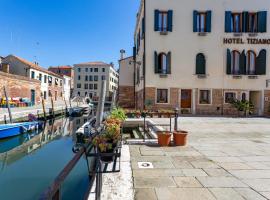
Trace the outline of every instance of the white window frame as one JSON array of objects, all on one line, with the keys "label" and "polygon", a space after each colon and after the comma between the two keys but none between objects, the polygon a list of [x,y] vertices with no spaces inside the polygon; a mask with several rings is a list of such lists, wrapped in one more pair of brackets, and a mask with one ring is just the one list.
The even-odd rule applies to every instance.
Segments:
[{"label": "white window frame", "polygon": [[[156,88],[155,93],[155,103],[158,104],[162,105],[166,105],[170,104],[170,88]],[[167,95],[168,93],[168,98],[167,96],[168,102],[166,103],[158,103],[157,100],[157,91],[159,90],[167,90],[168,91]]]},{"label": "white window frame", "polygon": [[[206,88],[204,89],[199,89],[198,92],[198,105],[207,106],[212,105],[213,100],[212,97],[213,99],[212,89]],[[210,103],[208,104],[201,104],[200,101],[200,97],[201,91],[203,91],[206,90],[210,91]]]},{"label": "white window frame", "polygon": [[237,91],[232,91],[226,90],[228,91],[224,91],[223,98],[223,100],[224,104],[228,104],[227,105],[231,103],[227,103],[226,100],[226,93],[234,93],[235,95],[235,99],[237,100],[238,99],[238,95]]}]

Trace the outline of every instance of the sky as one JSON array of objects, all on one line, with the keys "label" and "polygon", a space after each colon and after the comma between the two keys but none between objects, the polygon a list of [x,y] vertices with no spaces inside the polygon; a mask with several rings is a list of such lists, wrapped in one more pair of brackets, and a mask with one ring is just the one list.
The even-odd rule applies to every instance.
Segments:
[{"label": "sky", "polygon": [[10,54],[16,55],[32,62],[37,61],[42,67],[46,68],[50,66],[67,65],[71,65],[83,62],[98,61],[103,61],[108,63],[113,62],[116,68],[118,67],[118,60],[120,56],[119,49],[125,49],[127,57],[132,54],[133,36],[136,20],[136,16],[139,6],[140,0],[0,0],[1,9],[0,16],[1,21],[0,32],[0,56],[6,56]]}]

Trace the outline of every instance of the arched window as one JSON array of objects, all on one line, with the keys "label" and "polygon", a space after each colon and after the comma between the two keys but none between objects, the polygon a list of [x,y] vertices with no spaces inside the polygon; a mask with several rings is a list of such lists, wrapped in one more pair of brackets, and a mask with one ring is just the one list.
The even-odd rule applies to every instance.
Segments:
[{"label": "arched window", "polygon": [[199,75],[201,74],[202,75],[206,74],[206,62],[204,54],[200,53],[198,55],[197,53],[196,60],[196,74]]},{"label": "arched window", "polygon": [[247,96],[245,92],[243,92],[242,95],[241,99],[242,101],[246,101],[247,100]]},{"label": "arched window", "polygon": [[160,53],[158,57],[159,65],[159,69],[160,73],[165,74],[167,73],[167,55],[164,53]]},{"label": "arched window", "polygon": [[232,56],[231,62],[232,70],[232,74],[240,74],[240,64],[239,66],[240,62],[240,52],[235,50],[233,51],[232,52],[231,58]]},{"label": "arched window", "polygon": [[256,58],[256,53],[254,51],[250,50],[247,52],[247,62],[246,60],[247,66],[248,74],[251,75],[255,74]]}]

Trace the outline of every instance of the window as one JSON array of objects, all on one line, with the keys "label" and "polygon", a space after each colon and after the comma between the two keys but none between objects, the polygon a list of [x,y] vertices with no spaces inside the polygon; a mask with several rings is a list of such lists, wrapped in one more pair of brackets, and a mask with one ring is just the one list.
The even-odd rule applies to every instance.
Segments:
[{"label": "window", "polygon": [[85,79],[85,81],[88,81],[88,76],[86,74]]},{"label": "window", "polygon": [[247,62],[246,60],[247,66],[247,73],[250,75],[254,75],[255,73],[256,59],[256,55],[254,51],[248,51],[247,54],[246,59],[247,57]]},{"label": "window", "polygon": [[236,93],[234,92],[225,92],[225,103],[229,103],[228,104],[235,100],[236,98]]},{"label": "window", "polygon": [[232,13],[231,22],[231,30],[236,33],[238,33],[242,32],[242,14],[240,13]]},{"label": "window", "polygon": [[35,77],[35,72],[33,70],[31,73],[31,78],[34,79]]},{"label": "window", "polygon": [[199,104],[211,104],[211,91],[209,90],[200,90],[199,97]]},{"label": "window", "polygon": [[81,84],[79,82],[77,85],[77,88],[81,88]]},{"label": "window", "polygon": [[162,53],[157,54],[157,52],[155,52],[155,73],[158,74],[170,74],[171,72],[171,53],[169,52],[168,54]]},{"label": "window", "polygon": [[55,85],[58,85],[58,80],[59,79],[55,78]]},{"label": "window", "polygon": [[52,84],[52,77],[50,76],[48,76],[48,82],[51,87]]},{"label": "window", "polygon": [[206,32],[211,32],[211,11],[202,12],[194,11],[193,14],[193,32],[205,33]]},{"label": "window", "polygon": [[252,33],[257,32],[257,13],[248,13],[248,32]]},{"label": "window", "polygon": [[98,81],[98,76],[96,74],[94,77],[94,81]]},{"label": "window", "polygon": [[93,84],[89,84],[89,89],[92,90],[93,88]]},{"label": "window", "polygon": [[94,68],[94,72],[98,72],[98,68]]},{"label": "window", "polygon": [[62,80],[60,80],[60,86],[62,86]]},{"label": "window", "polygon": [[79,76],[78,74],[78,80],[82,79],[81,78],[80,74]]},{"label": "window", "polygon": [[88,72],[88,68],[85,68],[85,72]]},{"label": "window", "polygon": [[200,53],[198,55],[197,53],[196,60],[196,74],[198,75],[202,75],[206,74],[206,62],[204,54]]},{"label": "window", "polygon": [[172,26],[173,12],[172,10],[166,11],[155,10],[155,31],[164,32],[172,32]]},{"label": "window", "polygon": [[89,81],[93,81],[93,76],[89,76]]},{"label": "window", "polygon": [[93,72],[93,68],[90,68],[90,72]]},{"label": "window", "polygon": [[45,100],[47,99],[47,92],[45,90],[43,95]]},{"label": "window", "polygon": [[247,101],[247,95],[244,91],[241,96],[241,100],[243,101]]},{"label": "window", "polygon": [[105,68],[102,68],[102,72],[105,72]]},{"label": "window", "polygon": [[102,80],[106,80],[106,76],[104,75],[102,75],[101,78]]},{"label": "window", "polygon": [[88,89],[88,84],[85,84],[84,87],[84,89]]},{"label": "window", "polygon": [[81,72],[81,68],[78,68],[78,72]]},{"label": "window", "polygon": [[168,89],[157,89],[157,103],[168,103]]},{"label": "window", "polygon": [[42,74],[40,72],[39,77],[39,81],[42,81]]},{"label": "window", "polygon": [[80,96],[80,92],[78,91],[77,95]]},{"label": "window", "polygon": [[97,90],[98,89],[98,85],[96,84],[94,84],[94,89]]},{"label": "window", "polygon": [[47,75],[44,75],[44,83],[47,83]]},{"label": "window", "polygon": [[86,98],[88,93],[86,92],[85,92],[85,96]]},{"label": "window", "polygon": [[232,52],[232,56],[231,54],[232,60],[231,58],[232,73],[233,74],[237,75],[240,74],[240,65],[239,67],[240,61],[240,52],[239,52],[235,50],[233,51]]}]

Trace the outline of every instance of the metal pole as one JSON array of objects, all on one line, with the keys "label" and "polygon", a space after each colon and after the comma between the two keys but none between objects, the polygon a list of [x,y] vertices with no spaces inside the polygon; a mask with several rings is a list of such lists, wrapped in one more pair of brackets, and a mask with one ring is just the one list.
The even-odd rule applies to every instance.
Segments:
[{"label": "metal pole", "polygon": [[6,103],[8,110],[9,115],[10,123],[13,123],[12,116],[10,108],[9,99],[8,101],[8,96],[5,86],[4,87],[4,91],[6,99]]},{"label": "metal pole", "polygon": [[179,109],[177,108],[175,108],[175,117],[174,124],[175,122],[174,126],[174,130],[177,131],[178,129],[178,113]]},{"label": "metal pole", "polygon": [[4,123],[7,124],[6,115],[4,115]]},{"label": "metal pole", "polygon": [[95,126],[98,127],[100,126],[102,121],[103,121],[103,116],[104,108],[106,93],[106,80],[103,80],[102,83],[101,91],[99,97],[98,107],[97,112],[97,118]]}]

